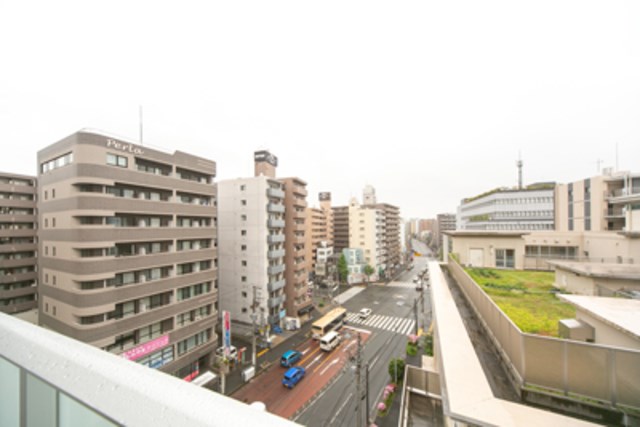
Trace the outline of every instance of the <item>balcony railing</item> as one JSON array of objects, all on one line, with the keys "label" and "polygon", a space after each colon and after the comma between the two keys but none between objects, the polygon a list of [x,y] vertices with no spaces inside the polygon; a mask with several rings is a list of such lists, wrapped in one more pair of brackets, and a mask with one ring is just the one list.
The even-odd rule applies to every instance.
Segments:
[{"label": "balcony railing", "polygon": [[284,220],[274,219],[269,219],[267,222],[267,226],[270,228],[284,228],[285,224],[285,222]]},{"label": "balcony railing", "polygon": [[286,282],[284,279],[269,283],[268,284],[268,291],[270,292],[274,292],[278,290],[283,288],[285,286]]},{"label": "balcony railing", "polygon": [[270,275],[274,275],[279,274],[285,271],[285,265],[283,264],[279,265],[273,266],[268,267],[268,274]]},{"label": "balcony railing", "polygon": [[280,234],[276,235],[269,235],[267,241],[270,244],[280,243],[285,241],[285,235],[283,234]]},{"label": "balcony railing", "polygon": [[268,188],[267,191],[267,196],[270,197],[276,198],[283,199],[285,195],[284,191],[277,189],[272,188]]}]

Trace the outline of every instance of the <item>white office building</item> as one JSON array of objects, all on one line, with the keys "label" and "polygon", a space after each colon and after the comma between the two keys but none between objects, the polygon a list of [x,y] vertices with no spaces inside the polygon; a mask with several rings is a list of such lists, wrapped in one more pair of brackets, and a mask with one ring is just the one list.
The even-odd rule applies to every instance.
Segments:
[{"label": "white office building", "polygon": [[513,231],[554,230],[554,184],[532,185],[529,189],[515,190],[494,190],[468,199],[464,199],[458,207],[456,221],[458,230],[494,230]]}]

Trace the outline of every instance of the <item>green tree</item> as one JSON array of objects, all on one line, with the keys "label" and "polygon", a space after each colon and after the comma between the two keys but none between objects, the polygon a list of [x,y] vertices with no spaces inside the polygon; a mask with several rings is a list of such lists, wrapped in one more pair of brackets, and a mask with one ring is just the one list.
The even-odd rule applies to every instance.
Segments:
[{"label": "green tree", "polygon": [[344,254],[341,254],[341,255],[338,261],[338,263],[339,282],[341,281],[345,282],[347,281],[348,273],[348,268],[346,258]]},{"label": "green tree", "polygon": [[389,374],[393,383],[398,384],[404,377],[405,363],[403,359],[397,358],[391,360],[388,368]]},{"label": "green tree", "polygon": [[367,264],[364,268],[363,271],[364,273],[367,277],[367,282],[371,281],[370,280],[370,277],[375,271],[373,267],[371,265]]}]

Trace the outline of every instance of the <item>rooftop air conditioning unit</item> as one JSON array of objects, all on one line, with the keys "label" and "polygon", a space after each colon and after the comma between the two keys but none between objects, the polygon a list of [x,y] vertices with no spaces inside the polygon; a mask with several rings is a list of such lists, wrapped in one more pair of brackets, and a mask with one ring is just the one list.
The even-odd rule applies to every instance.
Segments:
[{"label": "rooftop air conditioning unit", "polygon": [[594,342],[595,338],[595,329],[587,323],[576,319],[563,319],[559,321],[559,334],[561,338],[580,341]]}]

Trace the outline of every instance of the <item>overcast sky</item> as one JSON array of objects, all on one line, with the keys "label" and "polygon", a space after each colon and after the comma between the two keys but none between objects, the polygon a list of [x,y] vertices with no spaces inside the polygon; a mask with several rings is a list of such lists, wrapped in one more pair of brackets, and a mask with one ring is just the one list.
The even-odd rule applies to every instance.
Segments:
[{"label": "overcast sky", "polygon": [[437,213],[454,212],[461,199],[496,187],[517,185],[516,161],[522,153],[525,184],[540,181],[570,182],[598,174],[598,165],[640,172],[640,1],[600,1],[302,1],[66,1],[0,0],[0,171],[36,175],[36,151],[82,128],[95,128],[137,141],[139,133],[139,105],[143,106],[145,144],[199,155],[217,161],[219,180],[253,175],[253,151],[267,148],[279,158],[278,177],[297,176],[308,182],[309,205],[317,205],[318,191],[331,191],[334,205],[345,205],[352,195],[361,200],[364,185],[374,185],[379,201],[399,205],[402,217],[434,217]]}]

